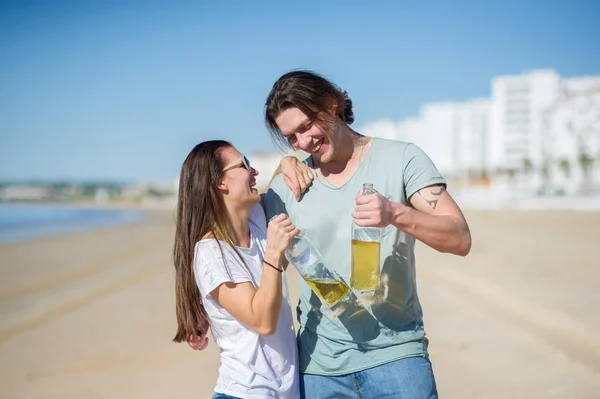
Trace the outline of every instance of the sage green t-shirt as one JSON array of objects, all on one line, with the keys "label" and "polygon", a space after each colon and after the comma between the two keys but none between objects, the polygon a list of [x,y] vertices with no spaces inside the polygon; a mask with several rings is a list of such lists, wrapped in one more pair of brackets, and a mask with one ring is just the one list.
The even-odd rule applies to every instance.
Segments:
[{"label": "sage green t-shirt", "polygon": [[[380,289],[370,311],[357,304],[334,316],[320,301],[304,280],[300,279],[300,300],[296,311],[299,323],[298,342],[301,372],[322,375],[341,375],[363,370],[402,358],[427,354],[428,343],[423,325],[422,312],[416,289],[415,273],[414,238],[391,225],[382,230],[380,261]],[[273,182],[264,202],[267,220],[279,213],[286,213],[303,235],[307,236],[322,255],[325,267],[340,274],[346,282],[350,282],[351,268],[351,239],[352,213],[355,207],[355,197],[366,183],[372,183],[377,191],[392,201],[408,205],[407,199],[418,190],[433,184],[446,184],[444,180],[430,159],[420,148],[410,143],[375,138],[368,153],[353,176],[341,187],[334,187],[326,181],[316,178],[300,200],[296,200],[280,175]],[[312,167],[311,157],[304,161]]]}]

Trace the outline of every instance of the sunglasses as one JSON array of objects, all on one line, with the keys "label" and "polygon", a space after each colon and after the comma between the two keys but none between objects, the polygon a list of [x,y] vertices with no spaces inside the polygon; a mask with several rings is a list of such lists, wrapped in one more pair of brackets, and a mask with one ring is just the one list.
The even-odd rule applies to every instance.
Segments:
[{"label": "sunglasses", "polygon": [[[249,171],[251,171],[252,167],[251,168],[250,162],[247,158],[247,157],[242,155],[241,157],[237,159],[231,164],[227,166],[223,169],[223,172],[227,171],[227,170],[239,167],[243,167],[247,169]],[[240,163],[241,160],[241,165]]]}]

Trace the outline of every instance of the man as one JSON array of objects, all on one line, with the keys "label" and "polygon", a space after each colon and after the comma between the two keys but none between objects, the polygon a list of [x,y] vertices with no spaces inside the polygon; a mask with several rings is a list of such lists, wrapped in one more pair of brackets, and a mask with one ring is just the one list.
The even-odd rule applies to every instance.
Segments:
[{"label": "man", "polygon": [[[304,398],[437,398],[435,381],[427,350],[428,343],[423,324],[421,307],[416,290],[414,246],[416,239],[439,251],[465,256],[470,252],[471,238],[468,226],[460,209],[446,190],[445,181],[427,155],[413,144],[363,136],[349,127],[353,120],[352,103],[346,92],[317,74],[306,71],[295,71],[283,75],[274,85],[266,101],[266,123],[274,139],[283,145],[304,151],[311,155],[305,161],[317,177],[301,197],[299,188],[292,191],[280,176],[275,177],[265,199],[267,219],[281,212],[286,213],[303,234],[309,238],[322,255],[325,267],[338,273],[348,282],[351,277],[351,225],[381,227],[380,286],[374,295],[366,299],[370,312],[361,312],[354,308],[334,318],[322,317],[321,303],[304,281],[300,280],[299,324],[298,340],[302,391]],[[358,195],[364,183],[372,183],[377,192],[369,195]],[[298,186],[308,182],[298,181]]]}]

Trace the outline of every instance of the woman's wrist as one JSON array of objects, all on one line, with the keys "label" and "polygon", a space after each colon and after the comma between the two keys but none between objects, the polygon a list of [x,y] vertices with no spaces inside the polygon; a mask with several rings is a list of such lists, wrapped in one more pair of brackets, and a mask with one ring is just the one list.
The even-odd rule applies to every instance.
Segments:
[{"label": "woman's wrist", "polygon": [[271,263],[266,260],[263,259],[263,264],[281,273],[283,272],[283,268],[281,266],[277,265],[277,266]]},{"label": "woman's wrist", "polygon": [[284,271],[283,270],[281,263],[282,258],[282,254],[283,253],[272,250],[267,247],[263,260],[263,264],[280,272]]},{"label": "woman's wrist", "polygon": [[270,247],[267,247],[265,252],[264,259],[272,263],[280,263],[280,261],[283,255],[283,253],[269,248]]}]

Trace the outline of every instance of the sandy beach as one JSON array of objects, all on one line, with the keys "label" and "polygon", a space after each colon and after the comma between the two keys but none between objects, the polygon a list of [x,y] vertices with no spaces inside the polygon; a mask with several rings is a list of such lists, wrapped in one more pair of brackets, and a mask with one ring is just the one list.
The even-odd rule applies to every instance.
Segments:
[{"label": "sandy beach", "polygon": [[[148,210],[145,221],[124,226],[0,245],[0,397],[10,399],[33,398],[211,398],[220,354],[212,342],[204,352],[194,352],[185,345],[171,342],[175,327],[171,249],[173,238],[173,212]],[[466,211],[473,235],[472,253],[465,258],[438,253],[420,244],[417,249],[418,284],[440,398],[600,398],[600,261],[596,251],[600,241],[600,212],[534,211]],[[297,298],[297,274],[289,273],[289,283],[295,302]]]}]

